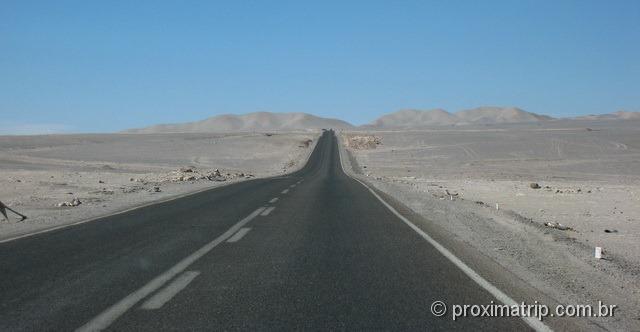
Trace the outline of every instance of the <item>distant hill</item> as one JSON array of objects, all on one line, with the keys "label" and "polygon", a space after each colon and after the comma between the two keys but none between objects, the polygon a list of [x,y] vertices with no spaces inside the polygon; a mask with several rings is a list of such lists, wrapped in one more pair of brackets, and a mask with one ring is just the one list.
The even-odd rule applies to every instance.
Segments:
[{"label": "distant hill", "polygon": [[602,114],[592,115],[580,116],[572,119],[579,120],[635,120],[640,119],[640,112],[635,112],[619,111],[614,113]]},{"label": "distant hill", "polygon": [[[347,122],[337,119],[319,117],[305,113],[284,113],[256,112],[242,115],[234,115],[230,114],[215,116],[201,121],[173,124],[161,124],[143,128],[130,129],[123,132],[128,133],[228,132],[273,131],[284,131],[329,128],[338,129],[351,129],[356,128]],[[416,129],[428,127],[468,125],[485,125],[519,123],[542,123],[554,120],[561,120],[547,116],[525,111],[514,107],[480,107],[472,109],[451,113],[441,109],[423,110],[407,109],[383,115],[369,124],[358,127],[362,129]],[[614,113],[582,116],[562,119],[568,121],[591,120],[640,120],[640,112],[630,112],[620,111]]]},{"label": "distant hill", "polygon": [[467,110],[466,110],[455,113],[456,118],[458,118],[460,123],[481,124],[490,124],[513,123],[538,122],[552,120],[553,118],[546,116],[524,111],[522,109],[510,107],[505,108],[497,107],[481,107]]},{"label": "distant hill", "polygon": [[384,115],[374,121],[370,126],[381,128],[408,128],[418,126],[428,126],[449,125],[457,123],[458,119],[453,115],[442,109],[426,110],[427,111],[408,109],[410,110],[402,110],[392,113]]},{"label": "distant hill", "polygon": [[434,126],[477,124],[492,124],[515,123],[538,122],[553,120],[553,118],[548,116],[527,112],[518,108],[509,107],[505,108],[499,107],[481,107],[467,110],[451,114],[442,109],[428,110],[423,111],[419,110],[404,110],[384,115],[373,122],[366,127],[385,128],[416,128]]},{"label": "distant hill", "polygon": [[257,112],[241,115],[233,115],[229,114],[216,116],[199,121],[193,122],[173,124],[163,124],[142,128],[125,130],[124,133],[145,133],[212,132],[251,131],[276,131],[299,130],[328,128],[343,129],[354,128],[351,124],[341,120],[335,119],[318,117],[310,114],[302,113],[284,113]]}]

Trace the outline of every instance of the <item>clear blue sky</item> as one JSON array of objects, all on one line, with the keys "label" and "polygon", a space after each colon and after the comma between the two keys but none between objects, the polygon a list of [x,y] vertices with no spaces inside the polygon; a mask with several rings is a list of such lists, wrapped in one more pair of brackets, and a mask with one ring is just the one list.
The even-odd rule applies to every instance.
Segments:
[{"label": "clear blue sky", "polygon": [[484,105],[517,106],[532,112],[558,116],[640,110],[640,1],[289,1],[206,1],[196,2],[174,1],[43,1],[0,1],[0,132],[65,131],[83,132],[112,131],[158,123],[191,121],[222,113],[247,113],[256,111],[303,112],[343,119],[359,125],[370,121],[380,115],[403,108],[443,108],[453,111]]}]

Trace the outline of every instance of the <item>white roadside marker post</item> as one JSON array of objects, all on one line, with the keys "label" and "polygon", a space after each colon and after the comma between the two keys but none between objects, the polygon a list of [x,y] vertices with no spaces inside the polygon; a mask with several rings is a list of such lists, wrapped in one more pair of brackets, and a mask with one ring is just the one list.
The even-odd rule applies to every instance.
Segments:
[{"label": "white roadside marker post", "polygon": [[602,247],[595,247],[595,258],[598,259],[602,259]]},{"label": "white roadside marker post", "polygon": [[499,205],[500,204],[496,203],[496,210],[499,210]]}]

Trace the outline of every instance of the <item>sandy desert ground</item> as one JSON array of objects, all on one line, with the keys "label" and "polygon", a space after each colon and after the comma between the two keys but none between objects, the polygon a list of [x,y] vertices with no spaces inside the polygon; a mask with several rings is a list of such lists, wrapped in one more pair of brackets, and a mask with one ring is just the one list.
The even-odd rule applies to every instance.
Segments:
[{"label": "sandy desert ground", "polygon": [[[22,136],[0,136],[0,201],[28,217],[24,222],[12,214],[9,221],[0,216],[0,239],[13,237],[25,233],[70,223],[123,210],[131,207],[233,182],[258,177],[272,176],[296,170],[304,164],[319,135],[319,131],[289,133],[183,134],[101,134]],[[75,198],[82,204],[76,206],[57,206],[64,202],[73,203]]]},{"label": "sandy desert ground", "polygon": [[[619,304],[625,308],[612,327],[624,329],[626,322],[639,320],[638,300],[640,296],[640,121],[560,121],[546,124],[478,126],[409,131],[378,131],[342,132],[343,143],[347,145],[354,171],[371,184],[401,201],[427,219],[446,229],[455,237],[482,251],[526,281],[567,303],[600,300]],[[594,246],[604,247],[605,259],[594,260]],[[532,188],[532,183],[538,184],[539,188]]]}]

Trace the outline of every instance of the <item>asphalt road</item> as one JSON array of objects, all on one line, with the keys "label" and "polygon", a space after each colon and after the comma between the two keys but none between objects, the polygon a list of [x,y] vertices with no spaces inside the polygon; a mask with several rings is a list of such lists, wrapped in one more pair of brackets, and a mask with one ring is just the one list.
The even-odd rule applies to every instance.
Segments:
[{"label": "asphalt road", "polygon": [[450,312],[438,318],[429,311],[436,299],[451,304],[488,304],[494,298],[375,198],[367,188],[342,171],[335,135],[329,131],[322,136],[305,167],[292,175],[238,183],[83,224],[0,244],[0,330],[97,330],[102,328],[115,331],[208,330],[526,330],[531,328],[520,318],[462,318],[453,322]]}]

